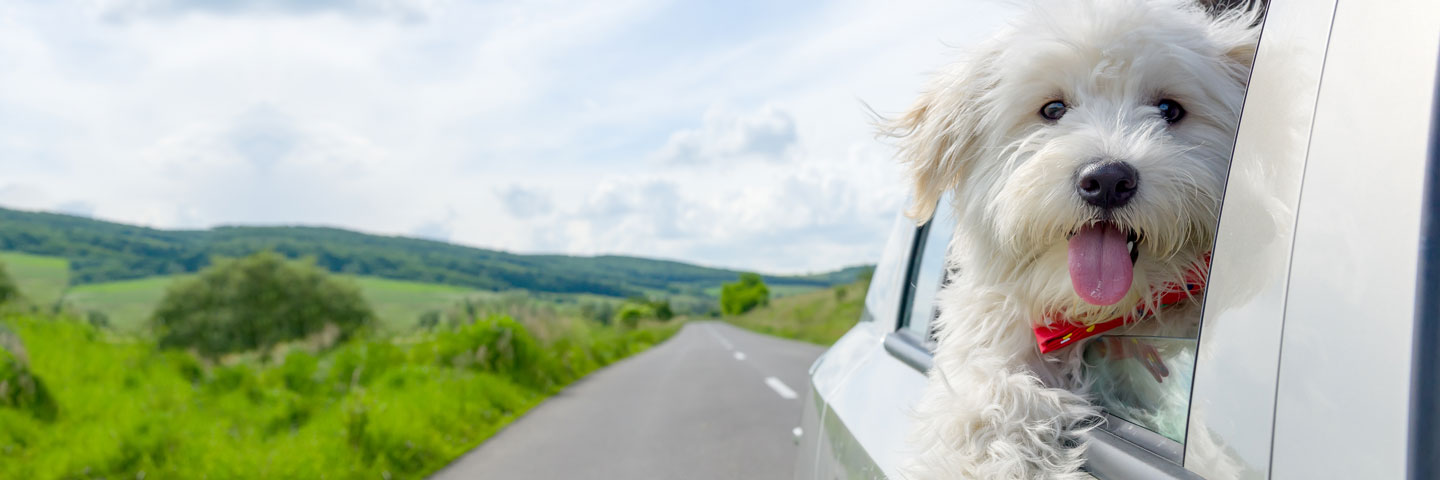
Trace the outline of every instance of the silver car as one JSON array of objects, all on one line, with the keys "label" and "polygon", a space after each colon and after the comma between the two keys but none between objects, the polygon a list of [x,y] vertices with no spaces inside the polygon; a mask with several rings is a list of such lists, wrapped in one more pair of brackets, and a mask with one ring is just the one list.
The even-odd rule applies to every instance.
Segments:
[{"label": "silver car", "polygon": [[[1440,478],[1440,266],[1440,109],[1437,105],[1437,59],[1440,55],[1440,1],[1390,0],[1385,2],[1272,0],[1269,7],[1242,116],[1221,215],[1199,338],[1118,338],[1093,342],[1091,350],[1124,341],[1147,348],[1188,349],[1194,362],[1161,366],[1171,394],[1189,399],[1188,408],[1173,414],[1137,415],[1135,405],[1104,405],[1106,420],[1090,434],[1086,469],[1097,478]],[[902,477],[913,418],[909,412],[920,396],[931,357],[929,322],[934,316],[934,297],[946,277],[943,258],[955,221],[941,216],[920,228],[899,217],[872,280],[861,321],[814,364],[801,427],[796,479]],[[1087,357],[1102,374],[1114,360],[1100,351]],[[1104,396],[1143,404],[1140,394]]]}]

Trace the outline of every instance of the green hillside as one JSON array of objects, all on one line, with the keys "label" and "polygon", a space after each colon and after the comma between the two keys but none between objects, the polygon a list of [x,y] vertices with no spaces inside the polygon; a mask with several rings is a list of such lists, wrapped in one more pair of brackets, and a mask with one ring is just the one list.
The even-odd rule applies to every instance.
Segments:
[{"label": "green hillside", "polygon": [[9,274],[17,283],[23,295],[36,305],[52,305],[63,294],[69,283],[69,265],[65,258],[9,252],[0,252],[0,260]]},{"label": "green hillside", "polygon": [[740,315],[725,317],[726,322],[757,332],[830,346],[858,322],[863,309],[864,297],[869,284],[862,281],[821,290],[773,299],[768,306],[757,308]]},{"label": "green hillside", "polygon": [[[313,256],[320,267],[333,272],[498,291],[518,289],[536,292],[596,294],[615,297],[670,295],[707,296],[705,290],[736,278],[739,271],[704,267],[679,262],[617,256],[580,257],[557,255],[523,255],[412,238],[374,235],[338,229],[313,227],[220,227],[208,230],[162,230],[108,222],[67,215],[0,209],[0,250],[61,257],[70,261],[69,284],[81,285],[195,272],[208,265],[213,256],[238,257],[269,249],[293,258]],[[853,281],[864,267],[853,267],[829,273],[804,276],[766,276],[766,283],[775,287],[823,288]]]}]

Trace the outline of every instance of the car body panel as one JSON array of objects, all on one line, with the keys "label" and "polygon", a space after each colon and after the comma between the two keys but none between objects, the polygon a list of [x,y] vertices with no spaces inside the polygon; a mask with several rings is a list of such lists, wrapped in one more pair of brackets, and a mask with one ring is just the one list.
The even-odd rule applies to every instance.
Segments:
[{"label": "car body panel", "polygon": [[910,408],[919,397],[925,381],[922,373],[885,352],[883,345],[886,329],[876,322],[862,322],[848,332],[817,363],[813,373],[808,404],[802,426],[805,432],[800,444],[801,454],[797,464],[797,478],[897,478],[904,454],[905,438],[912,420]]},{"label": "car body panel", "polygon": [[[1268,13],[1241,122],[1221,217],[1199,342],[1183,458],[1155,454],[1110,426],[1091,431],[1088,468],[1100,478],[1311,478],[1397,478],[1406,474],[1412,346],[1426,148],[1432,128],[1440,34],[1440,3],[1411,0],[1376,5],[1351,0],[1273,1]],[[916,229],[898,222],[875,276],[884,279],[873,302],[867,297],[864,319],[812,366],[812,384],[806,407],[796,479],[900,477],[913,418],[909,415],[923,390],[929,357],[924,342],[902,326],[908,302],[903,292],[917,247]]]},{"label": "car body panel", "polygon": [[1279,478],[1400,478],[1405,474],[1408,425],[1412,321],[1414,314],[1423,185],[1440,42],[1440,3],[1430,1],[1344,2],[1337,9],[1318,102],[1300,206],[1285,323],[1275,417],[1272,476]]},{"label": "car body panel", "polygon": [[1275,394],[1288,275],[1295,221],[1314,110],[1335,2],[1273,2],[1269,7],[1250,81],[1220,215],[1199,342],[1187,435],[1200,441],[1187,442],[1183,463],[1191,471],[1216,478],[1264,478],[1268,472]]}]

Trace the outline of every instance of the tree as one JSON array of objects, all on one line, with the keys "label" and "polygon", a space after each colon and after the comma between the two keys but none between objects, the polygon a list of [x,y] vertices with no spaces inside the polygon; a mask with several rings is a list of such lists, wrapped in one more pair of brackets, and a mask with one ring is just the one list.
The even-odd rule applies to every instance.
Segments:
[{"label": "tree", "polygon": [[741,273],[738,282],[723,284],[720,301],[723,313],[730,315],[737,315],[748,311],[758,306],[768,305],[769,292],[760,275],[753,273]]},{"label": "tree", "polygon": [[671,320],[675,315],[670,302],[662,299],[653,301],[650,303],[654,310],[656,318],[662,322]]},{"label": "tree", "polygon": [[627,302],[618,309],[615,314],[615,322],[618,324],[628,328],[633,328],[637,326],[640,320],[648,318],[655,318],[656,314],[655,310],[647,303]]},{"label": "tree", "polygon": [[340,340],[375,322],[375,315],[355,285],[332,279],[311,260],[289,261],[277,253],[265,251],[242,259],[218,259],[196,277],[172,286],[152,315],[151,321],[159,336],[161,345],[195,349],[203,355],[213,358],[225,353],[270,348],[281,342],[304,338],[328,329],[337,329]]},{"label": "tree", "polygon": [[0,303],[7,303],[21,297],[19,289],[17,285],[10,276],[3,264],[0,264]]}]

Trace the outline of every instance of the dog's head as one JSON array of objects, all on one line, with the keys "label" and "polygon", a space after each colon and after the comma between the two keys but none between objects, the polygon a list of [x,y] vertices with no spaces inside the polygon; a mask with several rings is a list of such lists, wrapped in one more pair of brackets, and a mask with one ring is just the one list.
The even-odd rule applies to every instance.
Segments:
[{"label": "dog's head", "polygon": [[1211,248],[1241,104],[1256,44],[1255,13],[1241,12],[1214,14],[1197,5],[1169,0],[1069,0],[1038,2],[1016,22],[955,65],[941,72],[911,110],[886,125],[887,134],[900,138],[901,155],[915,181],[915,202],[909,213],[920,222],[932,216],[938,198],[953,188],[959,215],[958,249],[972,252],[977,261],[962,262],[962,275],[979,275],[1012,285],[1023,301],[1039,309],[1064,309],[1095,322],[1134,308],[1159,282],[1178,279]]}]

